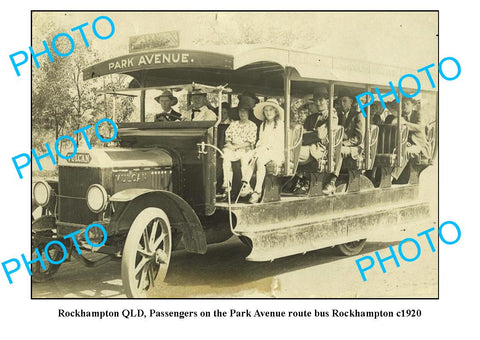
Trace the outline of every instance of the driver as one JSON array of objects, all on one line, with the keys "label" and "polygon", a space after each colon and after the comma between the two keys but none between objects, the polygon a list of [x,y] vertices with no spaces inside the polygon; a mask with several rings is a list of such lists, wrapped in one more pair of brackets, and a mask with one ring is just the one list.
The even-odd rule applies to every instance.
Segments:
[{"label": "driver", "polygon": [[190,92],[191,96],[191,112],[187,112],[187,116],[190,117],[192,121],[216,121],[217,117],[215,113],[207,107],[207,94],[204,90],[200,89],[194,89]]},{"label": "driver", "polygon": [[174,106],[178,103],[178,99],[169,91],[165,90],[158,96],[154,98],[161,106],[163,112],[155,115],[154,121],[180,121],[183,116],[179,113],[172,109],[172,106]]}]

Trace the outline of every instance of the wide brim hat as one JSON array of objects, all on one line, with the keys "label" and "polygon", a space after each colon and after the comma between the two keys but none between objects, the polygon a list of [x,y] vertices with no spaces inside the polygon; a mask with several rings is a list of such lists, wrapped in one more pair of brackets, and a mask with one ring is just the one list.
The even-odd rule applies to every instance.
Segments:
[{"label": "wide brim hat", "polygon": [[260,101],[258,97],[252,92],[248,91],[244,91],[244,92],[238,95],[238,98],[241,103],[242,99],[242,98],[246,97],[251,98],[255,101],[255,104],[258,104]]},{"label": "wide brim hat", "polygon": [[178,99],[174,96],[173,95],[170,91],[166,90],[165,90],[158,96],[153,99],[159,103],[160,103],[160,99],[161,97],[165,97],[169,98],[172,102],[171,106],[175,106],[178,102]]},{"label": "wide brim hat", "polygon": [[270,98],[263,102],[259,103],[254,107],[253,111],[256,118],[262,121],[265,119],[263,112],[263,109],[267,106],[273,106],[278,111],[279,115],[279,119],[283,121],[284,119],[284,110],[279,104],[277,100],[273,98]]}]

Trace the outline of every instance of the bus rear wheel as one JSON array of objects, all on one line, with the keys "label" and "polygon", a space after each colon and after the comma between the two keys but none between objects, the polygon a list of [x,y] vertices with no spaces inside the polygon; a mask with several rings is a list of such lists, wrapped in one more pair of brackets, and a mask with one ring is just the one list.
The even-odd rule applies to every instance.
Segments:
[{"label": "bus rear wheel", "polygon": [[334,249],[337,254],[347,256],[351,256],[358,255],[362,250],[363,249],[366,242],[366,239],[362,239],[360,240],[354,241],[338,245],[335,246]]}]

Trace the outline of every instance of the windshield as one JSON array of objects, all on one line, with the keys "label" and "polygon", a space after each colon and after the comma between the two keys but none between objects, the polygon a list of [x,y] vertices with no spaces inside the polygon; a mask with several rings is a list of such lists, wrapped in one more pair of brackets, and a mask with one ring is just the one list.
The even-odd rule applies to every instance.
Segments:
[{"label": "windshield", "polygon": [[[195,90],[172,87],[173,88],[151,89],[144,90],[144,107],[145,117],[143,121],[142,116],[142,91],[129,89],[103,93],[101,101],[104,103],[105,116],[112,117],[116,123],[132,122],[181,121],[197,121],[204,120],[206,121],[217,120],[218,114],[219,98],[218,91]],[[227,110],[231,105],[227,103],[232,100],[227,94],[222,93],[222,110]]]}]

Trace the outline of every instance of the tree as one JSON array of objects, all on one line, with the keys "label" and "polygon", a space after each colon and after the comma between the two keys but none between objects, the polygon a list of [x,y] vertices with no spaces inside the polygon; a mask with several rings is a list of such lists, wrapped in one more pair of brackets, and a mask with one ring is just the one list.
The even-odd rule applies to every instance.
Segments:
[{"label": "tree", "polygon": [[[34,148],[44,149],[45,136],[54,136],[55,140],[63,134],[73,135],[73,131],[79,129],[88,124],[95,124],[100,118],[107,117],[112,118],[112,114],[108,114],[108,106],[112,107],[113,102],[109,104],[98,99],[96,94],[99,90],[112,89],[126,86],[127,82],[126,76],[113,75],[102,81],[97,80],[83,81],[82,69],[89,65],[99,61],[98,53],[91,45],[87,48],[80,37],[71,36],[75,41],[74,51],[69,56],[61,57],[52,52],[54,59],[53,63],[45,56],[39,57],[40,69],[32,64],[32,138]],[[35,27],[32,38],[34,50],[39,51],[43,48],[42,39],[50,46],[54,36],[61,32],[69,32],[67,28],[56,25],[53,20],[48,20],[48,15],[41,16],[37,12],[33,18]],[[116,100],[118,122],[128,120],[133,111],[133,103],[131,99],[124,98],[108,99],[109,100]],[[68,53],[72,47],[70,42],[66,37],[61,37],[56,40],[56,48],[62,53]],[[78,145],[81,134],[74,134]]]}]

